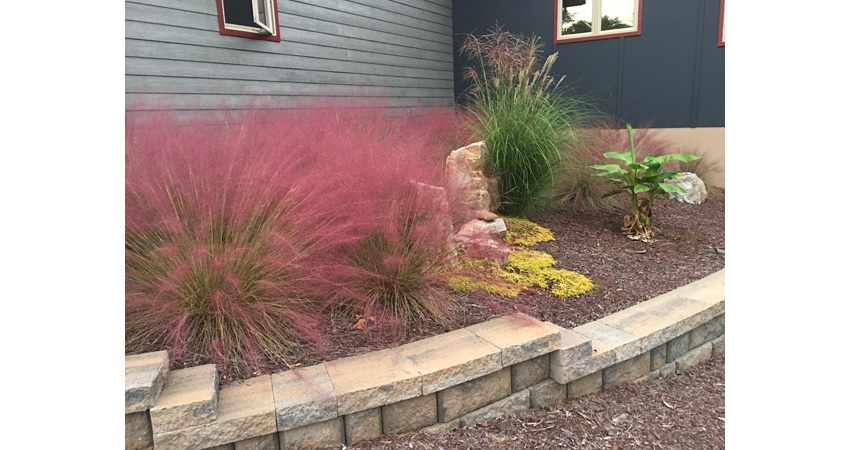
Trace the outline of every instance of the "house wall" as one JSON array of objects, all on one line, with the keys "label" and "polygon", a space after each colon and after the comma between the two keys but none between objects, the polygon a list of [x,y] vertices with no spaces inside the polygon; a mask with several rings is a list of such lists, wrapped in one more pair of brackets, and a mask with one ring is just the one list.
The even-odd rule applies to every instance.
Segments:
[{"label": "house wall", "polygon": [[281,42],[275,42],[220,35],[216,4],[213,0],[126,0],[125,5],[125,107],[129,118],[163,106],[182,112],[211,111],[224,108],[238,110],[254,105],[276,108],[288,108],[310,101],[348,98],[357,101],[378,101],[386,106],[404,110],[416,106],[453,105],[452,0],[278,0]]},{"label": "house wall", "polygon": [[[559,53],[553,73],[566,76],[566,81],[576,93],[590,95],[596,99],[602,110],[638,128],[684,129],[665,134],[681,148],[696,147],[710,156],[721,168],[724,164],[725,146],[722,138],[725,127],[725,47],[718,47],[720,0],[643,0],[642,35],[562,44],[554,44],[555,0],[514,1],[510,0],[464,0],[455,2],[453,12],[454,48],[456,53],[466,34],[483,34],[498,22],[506,31],[538,36],[544,45],[543,54]],[[455,57],[455,95],[459,97],[468,85],[461,77],[463,67],[470,63],[465,57]]]}]

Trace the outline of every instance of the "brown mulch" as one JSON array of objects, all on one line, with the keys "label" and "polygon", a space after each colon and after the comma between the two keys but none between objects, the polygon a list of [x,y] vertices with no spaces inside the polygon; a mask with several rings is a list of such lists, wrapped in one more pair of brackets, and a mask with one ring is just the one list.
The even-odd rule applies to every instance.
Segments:
[{"label": "brown mulch", "polygon": [[564,448],[600,449],[725,449],[725,358],[721,356],[684,372],[634,385],[624,385],[576,399],[567,399],[553,406],[502,417],[434,437],[421,431],[402,435],[383,436],[371,441],[347,447],[352,450],[423,449],[461,450],[472,449],[541,449]]},{"label": "brown mulch", "polygon": [[[556,239],[530,248],[551,254],[558,262],[555,267],[577,272],[590,278],[596,286],[592,291],[566,300],[560,299],[543,289],[529,287],[512,300],[480,291],[464,294],[452,293],[461,302],[454,322],[449,329],[432,323],[393,334],[368,327],[364,330],[352,330],[356,317],[336,317],[322,331],[323,341],[320,347],[304,345],[302,355],[290,357],[292,367],[304,367],[344,357],[397,346],[499,317],[507,313],[518,312],[568,328],[572,328],[596,320],[707,276],[723,268],[725,264],[724,255],[717,253],[716,248],[725,249],[725,199],[708,199],[700,206],[671,201],[658,201],[653,210],[653,224],[662,230],[657,240],[649,244],[628,239],[621,233],[622,213],[563,209],[529,216],[530,220],[552,230]],[[172,369],[208,363],[199,357],[172,362]],[[254,374],[279,372],[288,368],[270,364]],[[221,373],[221,386],[226,385],[238,378],[233,373]]]},{"label": "brown mulch", "polygon": [[[531,215],[529,219],[552,230],[556,239],[530,248],[551,254],[559,262],[555,267],[577,272],[590,278],[596,286],[591,292],[565,300],[559,299],[545,289],[529,288],[515,298],[509,299],[479,291],[466,294],[454,294],[463,301],[453,328],[461,328],[488,320],[516,311],[568,328],[572,328],[601,318],[710,275],[725,266],[725,256],[717,252],[716,248],[725,249],[725,199],[708,199],[700,206],[672,201],[659,201],[653,211],[653,224],[662,230],[656,242],[649,244],[628,239],[620,232],[622,213],[561,210],[543,214]],[[343,357],[391,347],[433,336],[448,331],[436,324],[412,329],[398,336],[364,330],[350,330],[354,318],[343,317],[325,331],[326,347],[307,355],[296,363],[306,366]]]}]

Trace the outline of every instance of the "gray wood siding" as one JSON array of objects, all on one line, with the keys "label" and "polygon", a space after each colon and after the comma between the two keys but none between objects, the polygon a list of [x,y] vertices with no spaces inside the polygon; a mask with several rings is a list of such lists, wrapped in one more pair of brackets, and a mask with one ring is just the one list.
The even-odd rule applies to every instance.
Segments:
[{"label": "gray wood siding", "polygon": [[126,0],[125,6],[125,108],[129,115],[144,116],[145,112],[165,107],[184,113],[225,108],[240,110],[254,106],[262,108],[287,108],[313,101],[351,99],[357,104],[381,104],[402,110],[418,106],[452,105],[454,101],[452,15],[452,0],[278,0],[281,43],[220,35],[215,0]]}]

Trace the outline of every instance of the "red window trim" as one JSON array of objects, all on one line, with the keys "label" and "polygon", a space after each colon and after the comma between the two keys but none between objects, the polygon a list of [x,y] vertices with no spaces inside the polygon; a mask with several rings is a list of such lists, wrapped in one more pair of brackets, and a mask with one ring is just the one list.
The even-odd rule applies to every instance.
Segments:
[{"label": "red window trim", "polygon": [[225,28],[223,8],[223,0],[216,0],[219,26],[221,35],[235,36],[240,37],[277,42],[281,42],[280,33],[279,20],[277,0],[273,1],[273,6],[275,21],[276,32],[275,35],[268,35],[228,29]]},{"label": "red window trim", "polygon": [[723,33],[724,29],[725,9],[725,0],[721,0],[720,7],[720,16],[718,36],[718,47],[725,47],[725,42]]},{"label": "red window trim", "polygon": [[600,35],[578,38],[562,39],[558,39],[559,33],[559,25],[558,21],[559,9],[559,0],[554,0],[554,9],[555,13],[554,22],[554,43],[558,44],[588,41],[624,37],[641,35],[642,19],[642,12],[643,0],[638,0],[637,30],[629,32],[610,34]]}]

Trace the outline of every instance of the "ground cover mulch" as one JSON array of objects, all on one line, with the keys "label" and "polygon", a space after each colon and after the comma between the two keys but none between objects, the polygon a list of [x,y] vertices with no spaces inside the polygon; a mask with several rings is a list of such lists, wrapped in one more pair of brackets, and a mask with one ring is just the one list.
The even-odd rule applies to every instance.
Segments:
[{"label": "ground cover mulch", "polygon": [[[511,312],[522,312],[543,321],[548,321],[566,328],[572,328],[601,318],[705,277],[724,268],[725,256],[716,250],[725,251],[725,201],[721,198],[694,205],[673,201],[659,201],[654,208],[653,224],[661,229],[658,239],[651,243],[630,240],[621,233],[622,212],[578,211],[567,208],[531,215],[529,219],[551,230],[557,240],[539,244],[531,249],[550,253],[558,262],[555,267],[577,272],[590,278],[596,286],[592,291],[566,300],[557,298],[547,290],[536,288],[526,289],[515,298],[505,298],[480,291],[455,295],[461,303],[453,328],[461,328],[495,318]],[[398,335],[389,335],[370,328],[370,324],[363,330],[351,330],[357,319],[351,317],[339,317],[325,330],[326,344],[320,351],[313,351],[294,363],[305,366],[343,357],[396,346],[446,332],[446,328],[431,324],[411,328]]]},{"label": "ground cover mulch", "polygon": [[617,386],[601,392],[574,399],[567,399],[549,407],[501,417],[440,435],[430,435],[421,431],[407,434],[383,436],[374,440],[349,446],[350,450],[424,449],[458,450],[477,449],[541,449],[564,448],[601,449],[725,449],[725,357],[720,356],[683,372],[638,384]]}]

